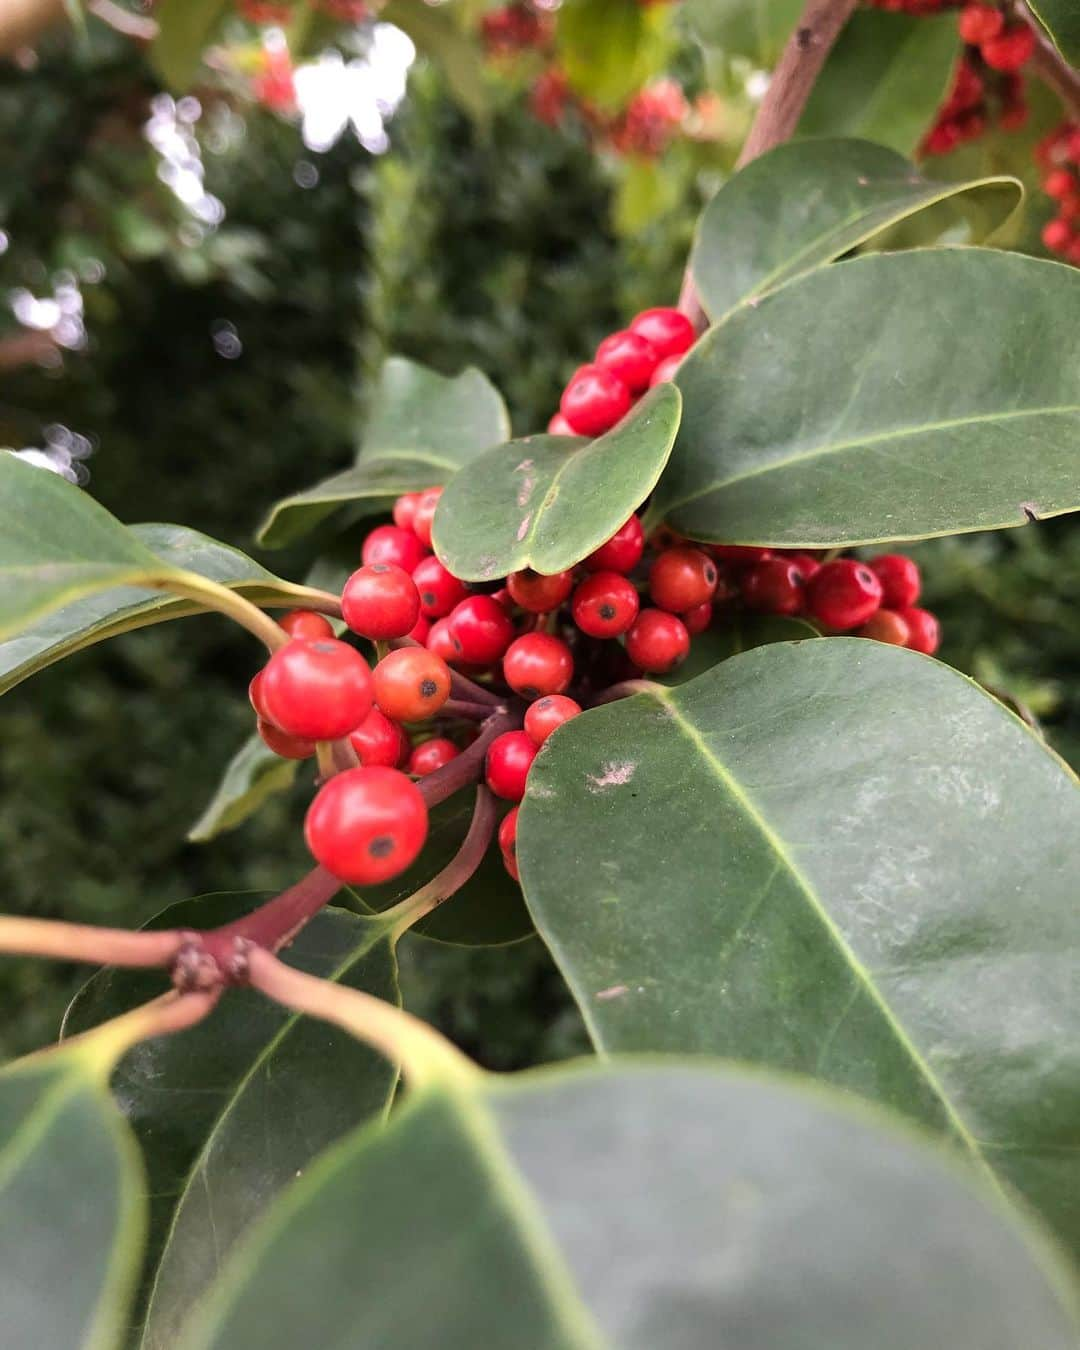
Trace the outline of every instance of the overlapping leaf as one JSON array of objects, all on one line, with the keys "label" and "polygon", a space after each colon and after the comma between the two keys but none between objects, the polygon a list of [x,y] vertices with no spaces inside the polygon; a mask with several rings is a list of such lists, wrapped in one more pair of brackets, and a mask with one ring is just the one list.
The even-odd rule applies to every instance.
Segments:
[{"label": "overlapping leaf", "polygon": [[810,274],[735,312],[704,336],[678,370],[685,410],[670,461],[653,503],[675,529],[692,537],[738,543],[828,547],[1010,526],[1080,508],[1080,332],[1069,316],[1080,303],[1080,273],[1063,265],[982,249],[944,249],[857,258]]},{"label": "overlapping leaf", "polygon": [[272,795],[287,790],[295,780],[299,761],[281,758],[268,748],[259,735],[254,734],[247,739],[228,764],[211,800],[188,832],[187,838],[192,842],[207,842],[223,832],[236,827],[251,816]]},{"label": "overlapping leaf", "polygon": [[1071,0],[1034,0],[1031,7],[1066,60],[1074,65],[1080,64],[1080,11]]},{"label": "overlapping leaf", "polygon": [[1080,1251],[1080,1163],[1075,1132],[1080,1056],[1080,1007],[1074,993],[1080,930],[1074,883],[1080,860],[1080,793],[1070,772],[1020,721],[961,675],[919,655],[856,638],[772,645],[732,658],[688,685],[593,710],[558,730],[533,767],[518,829],[518,853],[529,907],[603,1050],[694,1051],[731,1056],[811,1073],[890,1105],[945,1133],[981,1166],[1019,1188]]},{"label": "overlapping leaf", "polygon": [[510,436],[509,420],[500,396],[484,375],[472,367],[449,379],[403,358],[392,358],[384,365],[356,465],[276,504],[259,531],[260,542],[273,546],[289,543],[345,504],[366,502],[378,509],[402,493],[445,483],[470,459]]},{"label": "overlapping leaf", "polygon": [[406,1104],[389,1125],[361,1131],[327,1156],[282,1200],[230,1267],[180,1343],[182,1350],[283,1350],[305,1345],[408,1350],[437,1343],[442,1350],[496,1346],[504,1350],[693,1350],[720,1344],[747,1350],[926,1350],[931,1345],[963,1350],[1065,1350],[1075,1344],[1077,1321],[1069,1277],[1047,1243],[918,1140],[895,1134],[877,1117],[853,1111],[850,1103],[764,1075],[676,1061],[665,1065],[589,1066],[455,1088],[430,1087]]}]

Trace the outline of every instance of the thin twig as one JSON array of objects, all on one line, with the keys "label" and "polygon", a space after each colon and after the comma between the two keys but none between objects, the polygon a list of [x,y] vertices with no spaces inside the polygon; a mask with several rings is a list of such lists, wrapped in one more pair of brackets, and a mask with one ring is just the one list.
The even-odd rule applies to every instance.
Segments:
[{"label": "thin twig", "polygon": [[183,946],[192,939],[192,933],[177,930],[139,932],[59,921],[3,915],[0,919],[0,952],[95,964],[145,968],[170,966]]},{"label": "thin twig", "polygon": [[476,801],[469,829],[457,854],[431,881],[392,909],[385,912],[383,918],[396,920],[393,931],[395,939],[452,896],[468,882],[482,862],[494,833],[497,816],[495,797],[484,785],[477,788]]},{"label": "thin twig", "polygon": [[165,590],[195,601],[207,609],[222,613],[246,629],[263,642],[271,653],[283,646],[290,640],[288,634],[271,618],[239,592],[193,573],[179,572],[165,575],[148,583],[154,589]]},{"label": "thin twig", "polygon": [[493,710],[491,704],[451,698],[443,704],[440,713],[447,716],[456,716],[463,719],[472,720],[483,720],[490,716]]},{"label": "thin twig", "polygon": [[288,944],[307,922],[326,906],[342,887],[342,882],[320,866],[315,868],[297,883],[247,915],[200,935],[200,945],[227,975],[238,976],[242,973],[240,966],[233,968],[243,944],[251,943],[275,953]]},{"label": "thin twig", "polygon": [[657,683],[646,679],[629,679],[607,687],[590,703],[590,707],[597,707],[613,701],[639,694],[652,694],[664,687]]},{"label": "thin twig", "polygon": [[504,710],[494,714],[484,723],[476,740],[457,756],[441,767],[420,780],[418,786],[429,808],[442,802],[462,788],[481,779],[487,749],[497,736],[520,725],[520,720],[510,712]]}]

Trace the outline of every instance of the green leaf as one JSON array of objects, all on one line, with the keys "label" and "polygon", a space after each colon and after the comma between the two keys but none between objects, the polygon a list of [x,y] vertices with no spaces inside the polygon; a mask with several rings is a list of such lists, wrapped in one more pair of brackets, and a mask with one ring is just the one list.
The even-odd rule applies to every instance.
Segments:
[{"label": "green leaf", "polygon": [[260,529],[259,541],[276,547],[300,537],[345,503],[372,501],[382,504],[400,494],[446,483],[464,464],[491,446],[507,439],[511,428],[502,398],[482,373],[471,367],[454,377],[445,377],[397,356],[384,364],[356,465],[303,492],[277,502]]},{"label": "green leaf", "polygon": [[1080,12],[1073,0],[1034,0],[1030,7],[1067,61],[1074,65],[1080,65]]},{"label": "green leaf", "polygon": [[961,49],[953,14],[917,16],[873,10],[856,11],[841,33],[810,96],[797,130],[801,136],[856,136],[888,146],[904,154],[912,153],[932,124],[944,96]]},{"label": "green leaf", "polygon": [[683,7],[686,19],[695,38],[705,48],[719,50],[729,57],[744,57],[760,68],[769,69],[775,65],[803,9],[802,0],[687,0]]},{"label": "green leaf", "polygon": [[1027,1345],[1052,1350],[1075,1346],[1077,1323],[1071,1280],[1050,1244],[916,1137],[894,1131],[876,1114],[778,1078],[733,1069],[677,1063],[559,1068],[461,1089],[431,1087],[409,1100],[387,1126],[360,1131],[323,1159],[286,1195],[226,1273],[180,1345],[183,1350],[290,1350],[301,1345],[409,1350],[437,1343],[441,1350],[602,1350],[697,1350],[718,1345],[748,1350],[1010,1350]]},{"label": "green leaf", "polygon": [[681,400],[675,385],[664,384],[649,392],[617,426],[589,444],[576,437],[539,435],[501,445],[475,460],[454,478],[440,499],[433,526],[433,546],[440,559],[456,575],[466,580],[488,580],[528,566],[547,575],[572,567],[610,537],[652,491],[668,459],[679,422]]},{"label": "green leaf", "polygon": [[[216,1275],[234,1243],[286,1185],[323,1149],[365,1118],[385,1111],[397,1078],[391,1065],[355,1040],[321,1022],[300,1017],[248,990],[233,990],[208,1019],[181,1035],[144,1043],[121,1061],[112,1083],[146,1156],[151,1202],[149,1261],[144,1280],[144,1350],[173,1350],[177,1326]],[[291,966],[398,1002],[394,948],[385,923],[331,908],[318,914],[282,956]],[[110,968],[88,981],[65,1017],[65,1035],[87,1029],[160,993],[160,973]],[[208,927],[227,922],[256,907],[259,895],[209,895],[168,907],[148,927]],[[35,1341],[60,1347],[74,1340]]]},{"label": "green leaf", "polygon": [[440,68],[452,98],[476,121],[483,123],[489,119],[491,109],[487,88],[486,71],[481,49],[463,30],[451,12],[434,8],[424,0],[391,0],[379,12],[380,21],[394,24],[410,37],[421,54],[433,60]]},{"label": "green leaf", "polygon": [[[97,642],[164,620],[206,612],[196,601],[126,585],[83,596],[43,617],[0,644],[0,694],[51,664]],[[125,531],[169,568],[187,570],[238,590],[258,605],[303,604],[304,591],[277,577],[238,550],[184,527],[164,524],[136,524]]]},{"label": "green leaf", "polygon": [[946,1134],[984,1168],[1021,1191],[1080,1250],[1080,1156],[1075,1148],[1080,1052],[1080,1008],[1073,994],[1080,939],[1075,880],[1080,861],[1080,794],[1072,774],[1017,718],[964,677],[925,657],[866,640],[838,638],[769,646],[738,656],[685,686],[595,709],[561,727],[533,767],[518,829],[518,855],[530,910],[585,1014],[598,1049],[715,1053],[813,1074],[887,1104]]},{"label": "green leaf", "polygon": [[734,313],[702,338],[678,369],[685,409],[675,448],[652,505],[680,534],[734,543],[828,547],[1013,526],[1080,508],[1080,332],[1067,316],[1080,304],[1080,276],[1072,267],[989,250],[945,249],[862,257],[821,269]]},{"label": "green leaf", "polygon": [[85,1347],[89,1350],[109,1350],[118,1345],[134,1285],[146,1228],[143,1174],[135,1145],[93,1061],[73,1048],[70,1053],[51,1053],[16,1062],[0,1073],[0,1305],[3,1309],[3,1341],[13,1347]]},{"label": "green leaf", "polygon": [[667,674],[649,676],[652,680],[669,687],[685,684],[719,663],[745,651],[775,643],[818,639],[821,635],[808,621],[792,617],[744,612],[729,616],[723,615],[717,625],[694,637],[686,660]]},{"label": "green leaf", "polygon": [[1002,220],[1024,195],[1018,179],[1001,176],[958,182],[936,182],[922,176],[918,169],[892,150],[860,140],[840,140],[787,143],[751,162],[720,189],[701,217],[691,259],[692,271],[703,306],[714,321],[721,321],[733,310],[848,252],[906,217],[956,195],[974,192],[989,198],[996,218]]},{"label": "green leaf", "polygon": [[572,87],[593,106],[612,112],[619,111],[644,84],[665,69],[671,46],[669,17],[666,5],[613,4],[610,0],[565,0],[559,11],[556,39],[558,62]]},{"label": "green leaf", "polygon": [[251,816],[271,796],[289,789],[295,780],[298,762],[281,758],[269,749],[258,734],[253,734],[244,743],[230,761],[212,799],[188,832],[187,840],[198,843],[207,842],[222,833],[236,827]]},{"label": "green leaf", "polygon": [[[513,942],[532,934],[534,930],[519,885],[508,876],[497,849],[489,848],[475,874],[452,897],[419,922],[410,931],[435,940],[463,946],[489,946]],[[400,876],[378,886],[363,888],[362,904],[380,913],[424,887],[456,855],[468,831],[474,808],[475,792],[462,790],[431,810],[428,839],[420,858]]]},{"label": "green leaf", "polygon": [[149,53],[151,64],[169,88],[178,93],[188,93],[199,70],[204,50],[211,43],[230,8],[229,0],[157,0],[153,16],[159,27],[158,37],[150,44]]}]

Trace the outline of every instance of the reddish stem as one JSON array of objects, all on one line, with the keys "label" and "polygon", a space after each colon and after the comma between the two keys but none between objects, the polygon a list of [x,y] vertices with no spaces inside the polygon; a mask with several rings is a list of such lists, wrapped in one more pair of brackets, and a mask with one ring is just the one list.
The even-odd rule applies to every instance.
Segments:
[{"label": "reddish stem", "polygon": [[342,887],[342,883],[322,867],[316,867],[300,881],[251,913],[201,935],[200,947],[226,974],[239,975],[242,967],[235,963],[244,943],[251,943],[275,953],[287,945],[307,922],[327,904]]},{"label": "reddish stem", "polygon": [[505,732],[521,725],[521,718],[505,709],[495,713],[484,723],[476,740],[459,755],[439,769],[423,778],[418,785],[429,807],[437,805],[462,788],[480,779],[487,750],[496,737]]}]

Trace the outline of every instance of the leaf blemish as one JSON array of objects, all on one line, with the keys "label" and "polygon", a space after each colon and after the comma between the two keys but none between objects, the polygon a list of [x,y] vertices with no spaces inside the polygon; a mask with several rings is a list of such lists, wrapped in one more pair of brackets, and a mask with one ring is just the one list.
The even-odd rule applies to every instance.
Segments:
[{"label": "leaf blemish", "polygon": [[623,984],[618,984],[597,992],[594,996],[597,1001],[608,1001],[620,997],[629,992],[629,987]]},{"label": "leaf blemish", "polygon": [[628,761],[619,762],[613,761],[603,763],[601,776],[586,775],[589,792],[595,793],[609,787],[624,785],[630,781],[636,771],[637,765]]},{"label": "leaf blemish", "polygon": [[529,525],[531,521],[531,512],[522,519],[517,531],[516,536],[517,542],[521,542],[525,537],[528,531]]},{"label": "leaf blemish", "polygon": [[535,477],[532,472],[534,461],[528,457],[516,466],[514,473],[522,473],[524,477],[517,494],[516,503],[519,508],[525,507],[530,499],[536,483]]}]

